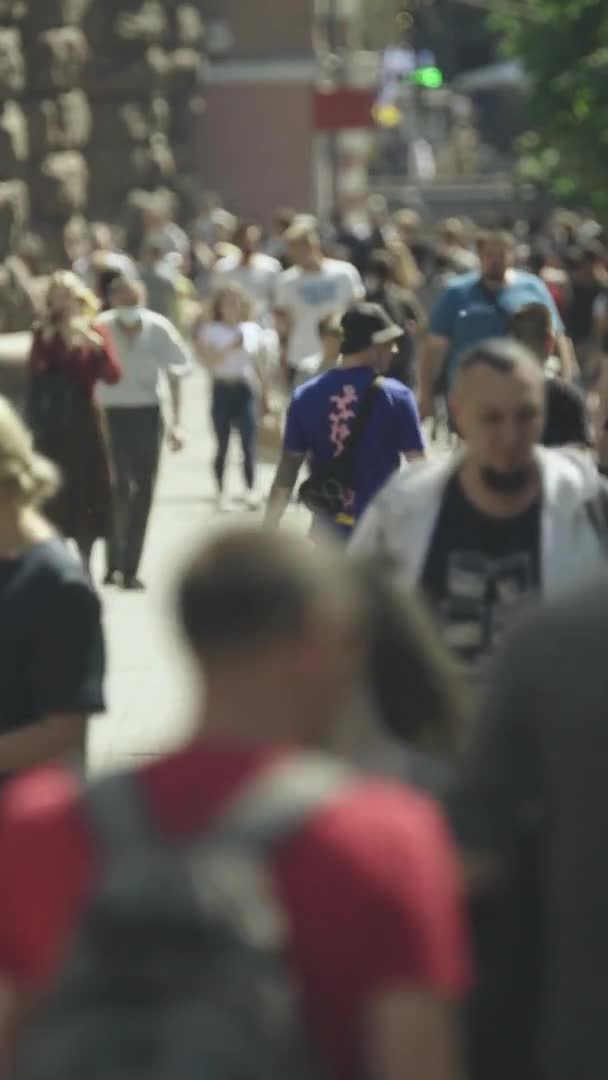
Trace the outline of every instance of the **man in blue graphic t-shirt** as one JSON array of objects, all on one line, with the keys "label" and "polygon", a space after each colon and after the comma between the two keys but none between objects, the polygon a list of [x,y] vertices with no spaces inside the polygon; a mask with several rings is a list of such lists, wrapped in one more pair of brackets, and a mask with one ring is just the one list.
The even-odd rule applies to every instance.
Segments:
[{"label": "man in blue graphic t-shirt", "polygon": [[[266,520],[277,525],[288,504],[302,464],[306,458],[313,468],[339,456],[345,448],[360,408],[372,383],[388,370],[397,342],[403,332],[390,318],[380,304],[358,303],[348,310],[342,320],[343,339],[341,361],[338,367],[312,379],[294,391],[288,411],[281,458],[269,498]],[[349,485],[339,513],[325,522],[343,535],[349,535],[355,523],[373,496],[400,465],[403,456],[408,459],[423,456],[424,446],[415,399],[411,391],[398,381],[382,377],[377,383],[371,408],[357,442]]]},{"label": "man in blue graphic t-shirt", "polygon": [[454,278],[438,298],[431,312],[429,334],[421,358],[419,376],[420,385],[419,400],[422,418],[433,415],[434,399],[438,386],[449,389],[454,380],[461,356],[471,347],[483,340],[510,336],[511,317],[523,307],[531,303],[541,303],[550,310],[556,343],[556,351],[561,361],[562,376],[569,380],[575,372],[574,353],[553,298],[544,282],[536,275],[514,268],[515,243],[509,232],[491,232],[484,233],[478,240],[480,270]]}]

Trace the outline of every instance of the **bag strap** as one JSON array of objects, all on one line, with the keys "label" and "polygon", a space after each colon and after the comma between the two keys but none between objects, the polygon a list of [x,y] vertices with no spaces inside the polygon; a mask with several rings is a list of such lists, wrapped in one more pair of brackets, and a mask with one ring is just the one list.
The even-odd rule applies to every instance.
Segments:
[{"label": "bag strap", "polygon": [[[319,755],[301,754],[281,763],[268,767],[223,807],[196,838],[200,853],[204,857],[221,847],[244,848],[263,855],[300,827],[315,810],[355,782],[355,774],[345,766]],[[89,820],[102,847],[114,859],[135,855],[145,845],[166,849],[172,845],[162,834],[146,804],[145,791],[136,773],[114,775],[84,789],[84,803]]]},{"label": "bag strap", "polygon": [[369,419],[379,391],[382,385],[382,378],[375,376],[366,391],[348,437],[345,442],[342,452],[338,456],[342,463],[350,463],[354,456],[360,443]]}]

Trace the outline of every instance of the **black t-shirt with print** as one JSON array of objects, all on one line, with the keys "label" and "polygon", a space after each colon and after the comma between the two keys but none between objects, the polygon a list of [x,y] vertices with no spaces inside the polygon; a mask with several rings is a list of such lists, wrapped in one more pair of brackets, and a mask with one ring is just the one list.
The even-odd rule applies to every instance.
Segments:
[{"label": "black t-shirt with print", "polygon": [[105,659],[99,600],[82,567],[58,538],[35,545],[20,557],[0,559],[0,735],[39,722],[49,714],[68,711],[92,714],[104,710],[103,686]]},{"label": "black t-shirt with print", "polygon": [[447,644],[455,655],[467,666],[474,668],[495,648],[513,616],[540,588],[540,500],[536,500],[529,508],[514,517],[504,518],[491,517],[479,511],[465,496],[459,478],[456,474],[448,483],[421,578],[422,591],[433,613],[441,624]]}]

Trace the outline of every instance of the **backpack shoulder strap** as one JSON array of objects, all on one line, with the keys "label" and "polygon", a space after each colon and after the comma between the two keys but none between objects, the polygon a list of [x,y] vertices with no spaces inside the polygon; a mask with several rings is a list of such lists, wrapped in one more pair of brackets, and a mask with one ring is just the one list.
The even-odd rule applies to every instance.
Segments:
[{"label": "backpack shoulder strap", "polygon": [[159,833],[145,803],[145,795],[137,774],[126,772],[113,775],[85,786],[83,792],[83,803],[87,817],[104,849],[119,854],[127,854],[140,848],[142,844],[158,841]]},{"label": "backpack shoulder strap", "polygon": [[268,851],[303,825],[314,812],[356,783],[356,773],[337,761],[318,755],[308,753],[299,755],[264,770],[215,817],[204,837],[205,847],[209,849],[221,846],[235,846]]},{"label": "backpack shoulder strap", "polygon": [[[301,754],[266,769],[224,806],[197,839],[204,852],[227,846],[266,851],[296,830],[315,810],[355,783],[355,773],[337,761],[319,755]],[[146,805],[143,787],[136,773],[126,773],[113,776],[84,788],[84,803],[87,815],[104,850],[110,853],[113,859],[136,854],[144,846],[166,849],[168,845]]]}]

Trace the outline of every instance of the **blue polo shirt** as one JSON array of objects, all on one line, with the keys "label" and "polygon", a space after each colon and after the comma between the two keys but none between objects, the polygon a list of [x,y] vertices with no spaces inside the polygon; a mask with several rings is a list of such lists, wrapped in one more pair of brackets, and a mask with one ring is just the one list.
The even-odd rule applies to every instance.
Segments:
[{"label": "blue polo shirt", "polygon": [[531,303],[541,303],[549,308],[555,334],[563,334],[564,328],[557,307],[545,283],[535,275],[524,271],[512,270],[509,274],[509,280],[495,294],[485,287],[477,271],[456,278],[450,283],[434,305],[430,321],[430,333],[449,338],[450,344],[446,366],[446,377],[448,386],[452,382],[457,369],[459,357],[469,348],[484,339],[508,336],[510,329],[510,321],[513,315],[523,307]]}]

